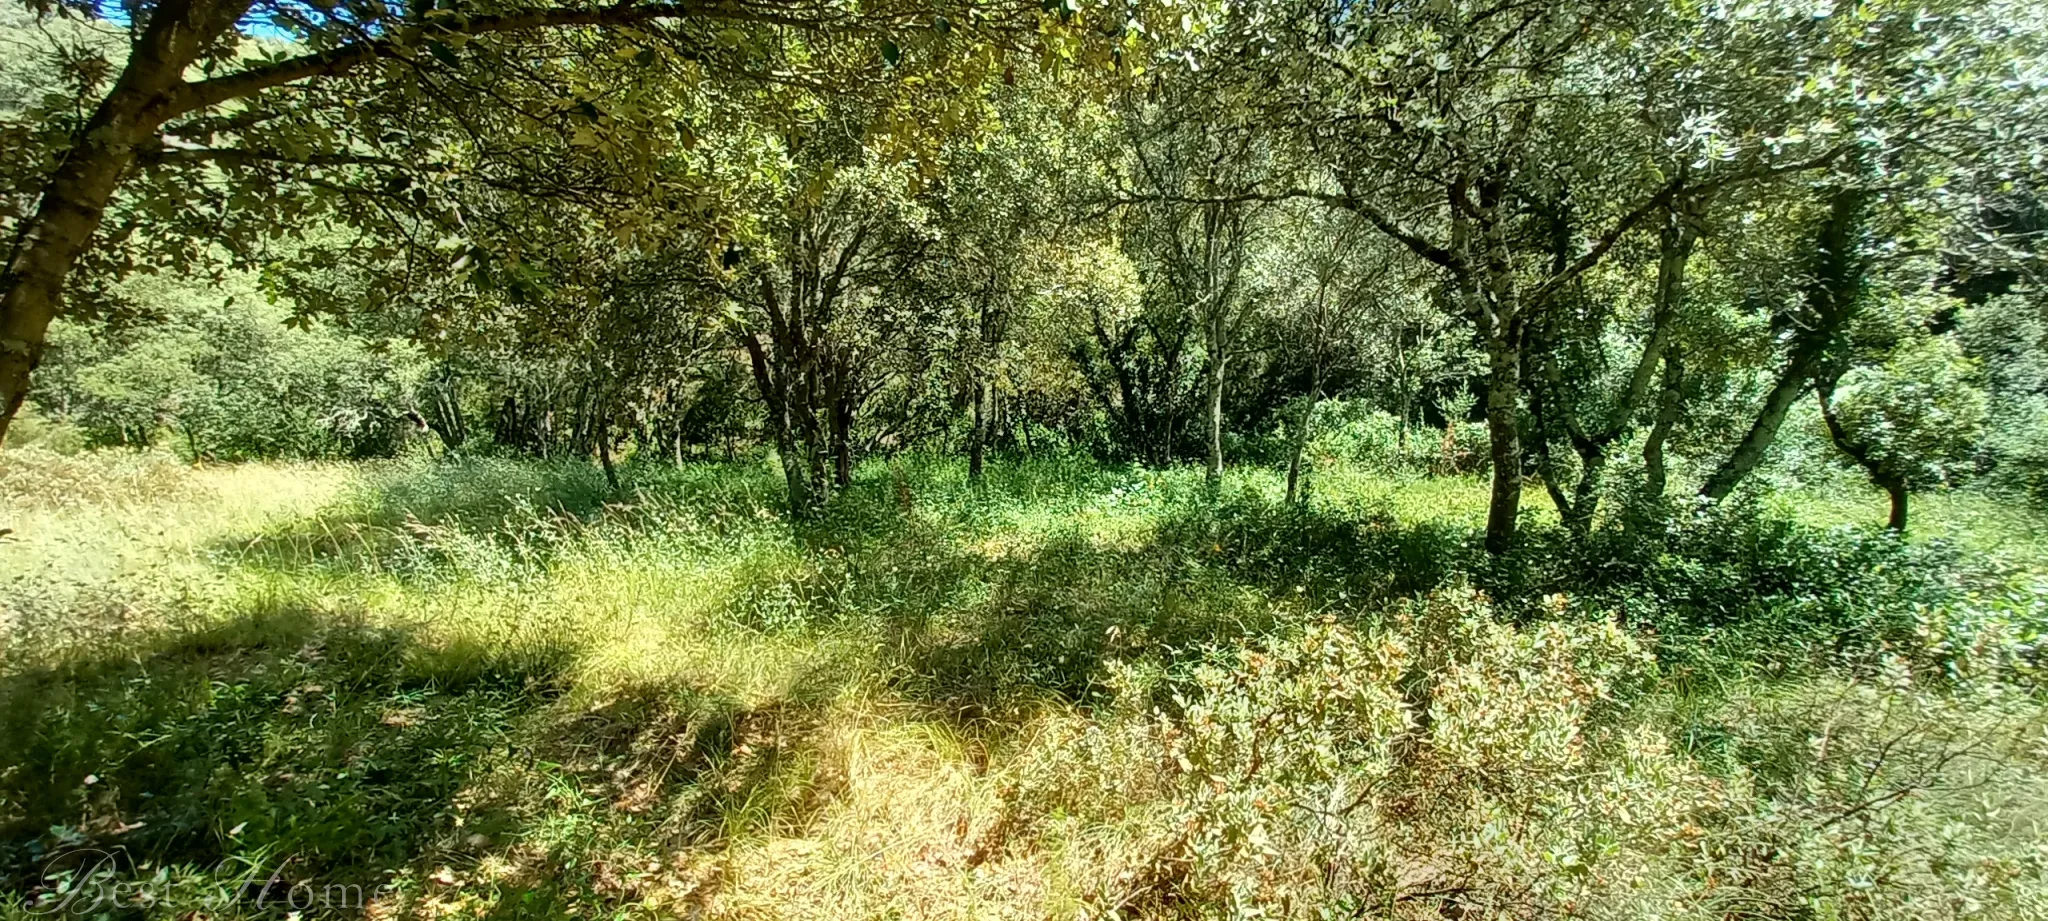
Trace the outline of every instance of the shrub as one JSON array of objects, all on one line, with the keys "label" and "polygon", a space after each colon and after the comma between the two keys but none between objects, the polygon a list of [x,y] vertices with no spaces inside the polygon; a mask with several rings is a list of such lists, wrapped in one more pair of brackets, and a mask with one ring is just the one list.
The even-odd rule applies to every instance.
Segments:
[{"label": "shrub", "polygon": [[1398,608],[1384,626],[1363,631],[1331,619],[1217,653],[1181,675],[1139,662],[1119,669],[1122,703],[1100,721],[1069,724],[1042,742],[1018,789],[1016,813],[1041,816],[1039,832],[1073,847],[1069,865],[1090,868],[1086,914],[1131,917],[1725,917],[1770,904],[1810,917],[2023,917],[2046,896],[2037,834],[2013,829],[2041,811],[2030,798],[2048,789],[2048,767],[2030,747],[2041,731],[2038,713],[2012,694],[1960,697],[1916,686],[1900,666],[1863,681],[1744,685],[1739,696],[1705,700],[1653,691],[1655,671],[1644,644],[1612,620],[1575,618],[1554,598],[1551,620],[1521,627],[1498,622],[1484,596],[1456,588]]},{"label": "shrub", "polygon": [[1091,818],[1124,822],[1131,837],[1106,866],[1100,903],[1144,915],[1316,917],[1319,906],[1342,916],[1429,917],[1439,912],[1567,910],[1632,877],[1617,871],[1641,856],[1612,847],[1617,841],[1642,846],[1681,824],[1694,791],[1658,785],[1683,770],[1669,751],[1636,731],[1611,728],[1615,690],[1645,672],[1643,649],[1613,623],[1552,623],[1525,629],[1495,622],[1483,596],[1455,589],[1402,608],[1385,628],[1362,632],[1331,619],[1217,655],[1153,694],[1167,702],[1146,712],[1136,708],[1059,746],[1029,794],[1098,805]]},{"label": "shrub", "polygon": [[23,408],[12,422],[6,434],[5,447],[9,450],[33,446],[57,455],[75,455],[88,447],[86,434],[77,427],[68,423],[49,419],[29,408]]},{"label": "shrub", "polygon": [[97,444],[143,446],[165,441],[194,458],[233,460],[273,457],[369,457],[394,455],[416,428],[410,414],[415,384],[424,367],[415,350],[403,347],[381,350],[338,329],[316,323],[295,324],[287,311],[243,286],[225,298],[157,278],[133,281],[134,295],[163,313],[162,320],[89,336],[82,327],[61,325],[53,331],[48,373],[39,378],[36,402],[43,411],[75,425]]},{"label": "shrub", "polygon": [[1663,519],[1644,514],[1599,530],[1582,542],[1554,530],[1534,532],[1511,563],[1525,575],[1524,592],[1573,592],[1585,606],[1616,611],[1628,624],[1655,631],[1659,656],[1676,663],[1737,658],[1768,671],[1870,661],[1878,652],[1913,649],[1919,609],[1955,598],[1977,574],[1963,564],[1959,549],[1943,541],[1908,541],[1893,533],[1861,527],[1819,528],[1765,507],[1754,494],[1741,494],[1727,501],[1670,508]]},{"label": "shrub", "polygon": [[1990,422],[1979,463],[1990,470],[1994,483],[2023,492],[2042,504],[2048,504],[2048,313],[2044,313],[2038,292],[1998,296],[1962,312],[1959,333],[1967,353],[1981,364],[1984,389],[1988,392]]},{"label": "shrub", "polygon": [[[1330,399],[1318,405],[1308,455],[1323,462],[1345,462],[1384,472],[1427,470],[1441,461],[1444,432],[1423,426],[1410,425],[1404,446],[1399,418],[1364,401]],[[1476,441],[1472,425],[1458,425],[1452,437],[1454,455],[1460,458],[1461,472],[1470,466],[1466,456],[1473,445],[1480,445],[1479,455],[1485,455],[1483,426],[1479,427]]]},{"label": "shrub", "polygon": [[1991,468],[1991,479],[1996,484],[2029,497],[2038,505],[2048,506],[2048,396],[2013,397],[1994,405],[1993,420],[1985,445],[1986,462]]},{"label": "shrub", "polygon": [[1218,562],[1275,592],[1302,595],[1309,601],[1354,606],[1412,596],[1442,586],[1460,573],[1469,574],[1484,565],[1464,529],[1440,523],[1404,523],[1379,508],[1359,514],[1321,505],[1289,505],[1244,492],[1215,505],[1191,505],[1159,524],[1160,543],[1181,548],[1201,559]]}]

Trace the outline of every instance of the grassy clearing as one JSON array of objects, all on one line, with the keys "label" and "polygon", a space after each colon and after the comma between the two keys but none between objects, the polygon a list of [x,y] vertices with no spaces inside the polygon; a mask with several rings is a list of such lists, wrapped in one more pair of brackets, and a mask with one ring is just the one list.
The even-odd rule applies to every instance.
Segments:
[{"label": "grassy clearing", "polygon": [[[2026,513],[1962,496],[1921,506],[1929,540],[1905,547],[1864,527],[1826,530],[1759,513],[1677,525],[1654,553],[1625,542],[1568,550],[1540,526],[1525,559],[1495,567],[1473,543],[1483,485],[1328,471],[1308,511],[1280,507],[1277,477],[1249,472],[1211,500],[1195,471],[1142,472],[1060,460],[998,466],[980,489],[952,462],[870,464],[826,521],[790,529],[768,466],[631,467],[617,497],[587,465],[497,461],[187,468],[144,457],[61,458],[21,450],[6,455],[5,648],[0,687],[0,913],[105,898],[143,915],[269,916],[295,890],[311,915],[839,917],[1534,917],[2040,917],[2048,908],[2048,712],[2037,689],[2045,598]],[[1865,519],[1859,498],[1798,503],[1822,524]]]}]

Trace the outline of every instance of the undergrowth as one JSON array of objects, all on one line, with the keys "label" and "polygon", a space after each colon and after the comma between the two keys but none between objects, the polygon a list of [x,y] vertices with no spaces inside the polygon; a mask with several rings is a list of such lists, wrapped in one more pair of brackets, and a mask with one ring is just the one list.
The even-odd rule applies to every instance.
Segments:
[{"label": "undergrowth", "polygon": [[1211,493],[1194,470],[1144,471],[1069,459],[1004,462],[974,485],[957,463],[909,458],[866,465],[821,521],[790,523],[769,464],[625,465],[617,493],[587,464],[490,460],[192,468],[151,457],[11,451],[0,462],[6,492],[0,679],[0,911],[227,917],[1147,917],[2031,918],[2048,912],[2048,712],[2039,691],[2048,596],[2040,559],[1986,551],[1976,522],[2024,527],[1957,497],[1946,535],[1911,541],[1829,520],[1799,521],[1773,501],[1679,510],[1575,539],[1535,519],[1514,557],[1491,561],[1476,543],[1482,484],[1330,471],[1307,506],[1285,506],[1272,474],[1243,473]]}]

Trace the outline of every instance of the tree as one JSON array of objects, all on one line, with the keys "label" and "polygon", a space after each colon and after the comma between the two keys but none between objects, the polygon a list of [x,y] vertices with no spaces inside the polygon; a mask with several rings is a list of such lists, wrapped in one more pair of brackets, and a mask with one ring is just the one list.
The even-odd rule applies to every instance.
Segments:
[{"label": "tree", "polygon": [[1173,308],[1187,312],[1201,340],[1207,483],[1214,489],[1223,474],[1224,395],[1232,356],[1254,305],[1247,291],[1247,265],[1262,205],[1244,194],[1260,184],[1266,171],[1264,146],[1248,124],[1224,120],[1229,108],[1208,104],[1200,81],[1163,80],[1155,93],[1168,96],[1164,103],[1132,108],[1124,117],[1131,130],[1129,188],[1119,198],[1137,203],[1130,217],[1143,265]]},{"label": "tree", "polygon": [[[1263,23],[1289,55],[1286,65],[1261,71],[1269,122],[1287,126],[1327,165],[1334,190],[1303,193],[1353,212],[1442,272],[1454,309],[1473,324],[1488,361],[1484,401],[1493,477],[1485,545],[1500,554],[1513,544],[1524,478],[1521,421],[1529,329],[1580,276],[1600,263],[1622,238],[1708,182],[1736,181],[1616,167],[1644,143],[1637,132],[1587,130],[1625,124],[1607,100],[1644,98],[1639,73],[1606,66],[1648,32],[1624,12],[1597,4],[1526,7],[1492,3],[1458,3],[1380,11],[1352,10],[1336,21],[1287,15]],[[1599,207],[1562,242],[1530,224],[1533,213],[1572,177],[1571,196]],[[1596,69],[1616,79],[1596,92],[1590,76]],[[1575,156],[1562,164],[1542,152],[1562,150]],[[1743,171],[1763,169],[1752,158]]]},{"label": "tree", "polygon": [[1072,152],[1086,148],[1101,130],[1098,107],[1084,106],[1064,111],[1072,87],[1041,77],[994,90],[990,105],[1001,129],[960,139],[947,147],[932,203],[932,223],[938,238],[919,263],[909,267],[924,295],[946,303],[955,340],[952,357],[966,391],[969,417],[967,444],[969,480],[980,482],[995,431],[1010,342],[1041,261],[1032,258],[1033,244],[1048,242],[1065,207],[1065,189],[1072,171],[1064,161]]},{"label": "tree", "polygon": [[1869,256],[1864,229],[1872,194],[1868,189],[1850,185],[1828,192],[1827,207],[1811,245],[1811,263],[1801,298],[1801,312],[1785,320],[1792,344],[1782,366],[1765,395],[1747,432],[1701,487],[1701,495],[1720,500],[1761,463],[1791,407],[1822,369],[1862,307]]},{"label": "tree", "polygon": [[[364,0],[309,6],[277,0],[164,0],[129,8],[132,41],[122,62],[99,67],[100,77],[80,81],[77,101],[92,112],[74,131],[38,130],[62,119],[63,105],[32,113],[4,133],[43,142],[10,150],[8,195],[35,202],[16,217],[0,278],[0,435],[20,405],[77,267],[96,268],[95,238],[123,188],[141,189],[159,212],[176,215],[178,203],[201,188],[190,171],[264,165],[310,171],[340,166],[384,168],[393,184],[439,157],[389,157],[391,99],[443,115],[472,151],[505,152],[490,139],[497,125],[559,133],[581,146],[615,148],[613,163],[658,164],[663,142],[684,142],[694,129],[637,97],[628,106],[606,109],[601,94],[578,91],[584,69],[525,65],[573,54],[674,69],[689,83],[708,71],[776,81],[793,75],[761,72],[754,38],[776,32],[889,34],[870,67],[877,71],[904,61],[906,45],[984,50],[963,54],[984,69],[1000,69],[1001,52],[989,43],[1017,44],[1043,21],[1074,18],[1074,7],[970,10],[910,1],[843,7],[774,0],[717,3],[538,4],[455,9]],[[477,64],[526,79],[473,86],[475,94],[449,94],[431,76]],[[235,213],[304,208],[292,195],[275,202],[226,195]],[[251,42],[239,28],[256,20],[293,38],[287,46]],[[556,53],[535,55],[531,46],[506,56],[504,44],[550,37]],[[394,189],[425,210],[435,196],[408,180]],[[603,29],[624,39],[617,47],[575,39]],[[190,236],[164,232],[144,241],[163,247]],[[1072,58],[1076,41],[1056,34],[1051,41]],[[662,192],[674,187],[642,181],[636,192]],[[322,82],[355,81],[341,92],[323,91]],[[398,147],[422,139],[398,133]],[[482,111],[483,124],[465,120]]]},{"label": "tree", "polygon": [[1915,336],[1880,367],[1852,369],[1838,382],[1825,374],[1814,382],[1816,395],[1831,441],[1890,496],[1889,529],[1902,532],[1907,528],[1909,491],[1953,483],[1958,475],[1967,471],[1983,432],[1987,407],[1985,394],[1974,384],[1975,370],[1954,341],[1946,336]]},{"label": "tree", "polygon": [[1398,393],[1404,422],[1412,399],[1411,384],[1419,379],[1404,306],[1414,299],[1401,270],[1406,255],[1387,251],[1370,227],[1354,216],[1296,203],[1275,222],[1292,229],[1264,259],[1276,263],[1266,270],[1288,276],[1271,296],[1283,302],[1274,321],[1277,351],[1291,371],[1303,378],[1304,391],[1294,399],[1284,422],[1289,440],[1285,498],[1291,503],[1305,498],[1303,454],[1312,436],[1316,407],[1331,394],[1333,379],[1382,382]]},{"label": "tree", "polygon": [[1789,409],[1818,379],[1842,374],[1846,337],[1872,299],[1862,296],[1874,261],[1929,247],[1966,251],[1969,238],[1982,236],[1986,199],[2011,186],[2014,165],[2040,157],[2041,96],[2017,77],[2037,66],[2045,35],[2039,13],[1997,3],[1944,3],[1937,11],[1915,4],[1876,3],[1826,16],[1784,21],[1781,33],[1756,39],[1779,50],[1765,56],[1797,86],[1786,98],[1808,112],[1797,124],[1801,132],[1831,131],[1848,141],[1826,175],[1810,185],[1788,184],[1788,196],[1821,196],[1827,209],[1812,237],[1799,304],[1778,309],[1771,323],[1784,347],[1775,373],[1741,439],[1700,487],[1701,496],[1721,500],[1762,463]]},{"label": "tree", "polygon": [[799,166],[767,228],[767,247],[743,267],[734,294],[743,308],[730,318],[731,330],[746,351],[784,469],[792,509],[802,516],[814,513],[827,502],[834,487],[846,485],[851,469],[851,430],[860,407],[876,390],[874,359],[860,330],[887,327],[856,322],[849,314],[869,307],[881,283],[924,248],[917,205],[903,196],[909,184],[901,169],[869,162],[858,149],[839,145],[830,135],[791,141],[791,154]]},{"label": "tree", "polygon": [[359,457],[388,455],[400,449],[416,428],[411,395],[424,365],[418,350],[403,342],[369,341],[326,322],[289,326],[290,312],[262,297],[250,276],[232,274],[224,285],[159,276],[128,280],[125,293],[146,304],[150,313],[106,330],[67,321],[53,330],[51,371],[37,400],[42,413],[78,426],[93,443],[138,446],[156,444],[163,433],[176,438],[171,446],[192,457],[231,460],[271,457]]},{"label": "tree", "polygon": [[1992,481],[2039,500],[2048,499],[2048,313],[2038,292],[2027,291],[1998,296],[1964,311],[1957,332],[1967,354],[1982,369],[1988,404],[1988,415],[1984,462]]}]

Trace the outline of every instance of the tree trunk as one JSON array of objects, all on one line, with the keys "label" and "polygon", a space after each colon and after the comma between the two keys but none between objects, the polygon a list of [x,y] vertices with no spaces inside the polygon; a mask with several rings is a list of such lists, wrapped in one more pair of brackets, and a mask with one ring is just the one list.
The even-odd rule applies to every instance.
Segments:
[{"label": "tree trunk", "polygon": [[983,380],[976,384],[972,410],[972,426],[969,449],[969,481],[980,484],[983,478],[986,446],[988,439],[987,405],[990,401],[992,388],[989,381]]},{"label": "tree trunk", "polygon": [[830,454],[829,435],[814,413],[805,413],[801,407],[795,407],[791,413],[792,423],[785,439],[785,474],[791,481],[790,503],[796,518],[815,518],[830,500],[833,483]]},{"label": "tree trunk", "polygon": [[1410,428],[1414,402],[1410,381],[1403,329],[1398,327],[1394,331],[1394,354],[1397,382],[1396,386],[1399,410],[1397,425],[1396,464],[1404,464],[1408,454],[1410,439]]},{"label": "tree trunk", "polygon": [[795,431],[797,446],[804,456],[804,468],[809,479],[809,492],[811,504],[803,511],[807,516],[819,513],[829,502],[837,482],[834,474],[835,458],[830,434],[831,422],[828,404],[826,418],[820,419],[817,412],[800,407],[796,415],[799,423]]},{"label": "tree trunk", "polygon": [[1701,495],[1718,501],[1727,497],[1762,461],[1793,404],[1805,392],[1818,357],[1817,351],[1809,356],[1810,349],[1797,348],[1765,399],[1761,410],[1742,440],[1703,485]]},{"label": "tree trunk", "polygon": [[[1640,407],[1647,398],[1666,350],[1671,347],[1684,288],[1684,275],[1696,238],[1695,226],[1702,202],[1689,196],[1666,210],[1659,242],[1658,282],[1650,316],[1650,332],[1622,390],[1602,414],[1583,413],[1578,388],[1568,383],[1556,360],[1562,344],[1554,331],[1545,326],[1530,336],[1542,339],[1526,347],[1534,355],[1533,370],[1538,376],[1531,390],[1531,409],[1538,408],[1535,430],[1545,483],[1566,529],[1580,538],[1590,534],[1602,500],[1601,488],[1613,445],[1625,440],[1636,428]],[[1550,441],[1560,427],[1579,460],[1577,480],[1568,498],[1550,466]],[[1571,256],[1570,234],[1561,233],[1553,254],[1553,272],[1560,272]],[[1672,398],[1678,394],[1668,390],[1659,398]]]},{"label": "tree trunk", "polygon": [[1656,420],[1647,436],[1643,449],[1645,476],[1641,499],[1653,502],[1662,502],[1669,484],[1664,448],[1681,412],[1683,375],[1682,354],[1675,344],[1667,348],[1664,358],[1663,383]]},{"label": "tree trunk", "polygon": [[602,426],[597,434],[597,451],[607,483],[611,491],[616,492],[621,488],[611,452],[611,434],[608,426]]},{"label": "tree trunk", "polygon": [[1864,205],[1871,193],[1855,187],[1837,190],[1830,200],[1830,212],[1818,236],[1812,280],[1803,294],[1812,316],[1799,335],[1783,370],[1767,396],[1760,413],[1740,443],[1702,487],[1701,495],[1718,501],[1727,497],[1762,461],[1790,409],[1817,374],[1837,335],[1844,329],[1860,308],[1864,261],[1860,244]]},{"label": "tree trunk", "polygon": [[841,386],[833,396],[830,411],[830,445],[833,462],[833,483],[836,488],[844,488],[850,486],[852,463],[851,430],[853,422],[854,412],[852,395]]},{"label": "tree trunk", "polygon": [[1518,419],[1520,400],[1520,348],[1509,329],[1488,337],[1489,367],[1485,411],[1489,438],[1490,456],[1493,469],[1485,541],[1487,552],[1496,555],[1505,553],[1513,547],[1523,486],[1522,457]]},{"label": "tree trunk", "polygon": [[1207,401],[1208,463],[1204,481],[1213,489],[1220,486],[1223,470],[1222,435],[1223,411],[1223,391],[1226,371],[1224,359],[1220,353],[1221,344],[1217,343],[1211,347],[1219,351],[1210,358]]},{"label": "tree trunk", "polygon": [[444,453],[460,448],[469,438],[466,421],[461,410],[459,379],[451,374],[428,383],[428,400],[426,420],[444,445]]},{"label": "tree trunk", "polygon": [[750,366],[765,407],[768,424],[784,474],[789,508],[794,518],[809,518],[821,507],[825,499],[818,486],[816,426],[805,424],[805,415],[797,410],[791,385],[789,361],[780,367],[770,360],[767,350],[753,331],[735,327],[735,334],[749,356]]},{"label": "tree trunk", "polygon": [[1845,428],[1833,407],[1835,380],[1832,375],[1822,375],[1815,380],[1815,391],[1824,423],[1833,444],[1847,456],[1863,468],[1873,483],[1886,491],[1890,500],[1888,526],[1891,530],[1903,533],[1906,529],[1908,513],[1908,484],[1904,476],[1884,462],[1871,446],[1859,440]]},{"label": "tree trunk", "polygon": [[0,278],[0,439],[28,393],[31,375],[43,356],[48,326],[60,312],[66,278],[95,235],[118,185],[143,149],[156,145],[156,130],[174,113],[169,92],[183,83],[183,75],[205,45],[229,28],[249,7],[247,0],[164,0],[149,12],[149,22],[129,53],[120,76],[46,181],[35,211],[21,227]]},{"label": "tree trunk", "polygon": [[1581,468],[1579,478],[1574,490],[1571,517],[1563,522],[1567,529],[1579,536],[1584,537],[1589,533],[1600,504],[1599,490],[1603,479],[1608,458],[1604,448],[1595,448],[1581,456]]},{"label": "tree trunk", "polygon": [[1319,384],[1309,396],[1297,424],[1291,448],[1287,474],[1286,501],[1292,504],[1305,498],[1299,487],[1306,444],[1308,443],[1313,417],[1321,396]]},{"label": "tree trunk", "polygon": [[794,438],[787,434],[781,434],[777,436],[778,454],[784,471],[789,505],[793,516],[799,518],[809,518],[822,503],[811,487],[811,480],[806,453],[799,446]]},{"label": "tree trunk", "polygon": [[1537,435],[1532,444],[1538,475],[1562,522],[1569,522],[1573,516],[1571,500],[1563,488],[1562,479],[1555,467],[1554,453],[1548,434],[1551,420],[1548,395],[1542,386],[1531,389],[1528,401],[1533,428]]}]

